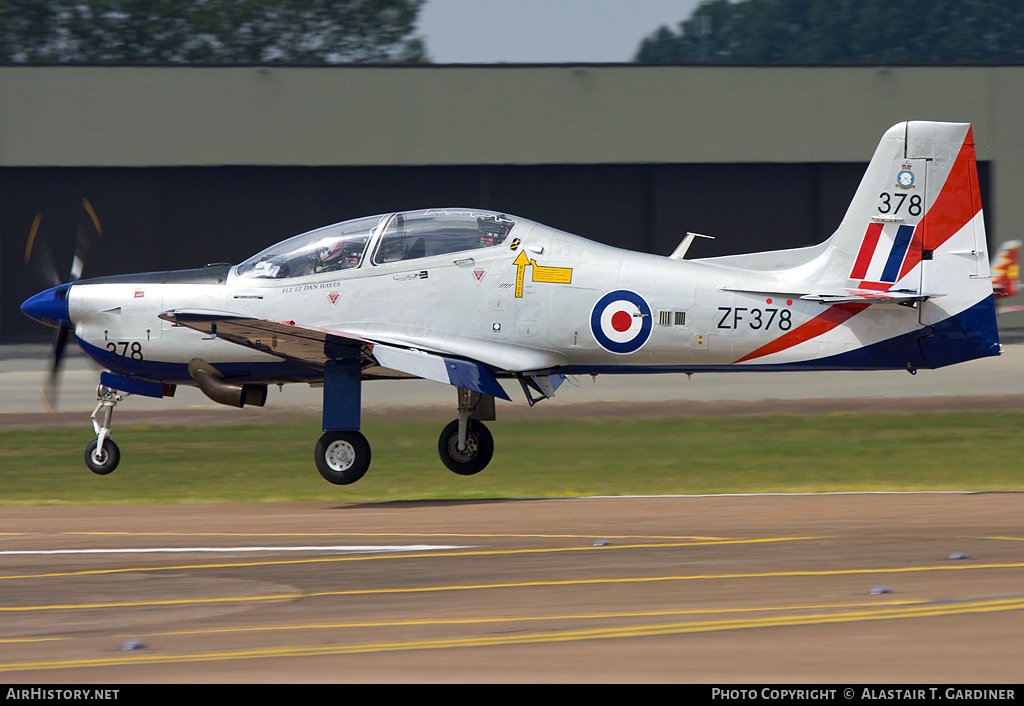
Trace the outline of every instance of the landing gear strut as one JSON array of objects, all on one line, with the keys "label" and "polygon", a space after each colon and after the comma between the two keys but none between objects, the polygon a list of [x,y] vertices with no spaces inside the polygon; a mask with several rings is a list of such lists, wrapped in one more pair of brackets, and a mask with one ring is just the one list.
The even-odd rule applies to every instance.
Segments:
[{"label": "landing gear strut", "polygon": [[361,366],[358,353],[350,350],[335,351],[340,357],[326,361],[324,372],[323,405],[323,434],[315,446],[314,458],[318,471],[325,480],[336,485],[346,485],[356,482],[367,472],[371,459],[370,446],[366,439],[358,430],[360,426],[360,402]]},{"label": "landing gear strut", "polygon": [[[118,447],[109,437],[111,429],[111,421],[113,410],[117,403],[128,397],[130,393],[123,393],[103,385],[98,385],[97,390],[98,402],[91,416],[94,430],[98,438],[87,446],[85,454],[85,462],[89,469],[96,474],[105,475],[115,470],[119,462],[120,456]],[[102,422],[97,420],[102,410]]]}]

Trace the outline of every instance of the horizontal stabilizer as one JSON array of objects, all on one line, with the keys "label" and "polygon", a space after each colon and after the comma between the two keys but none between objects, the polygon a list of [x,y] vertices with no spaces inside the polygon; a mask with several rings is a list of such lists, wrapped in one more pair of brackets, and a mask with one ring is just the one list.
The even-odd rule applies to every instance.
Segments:
[{"label": "horizontal stabilizer", "polygon": [[838,303],[891,304],[905,304],[924,301],[931,298],[943,296],[944,295],[900,290],[884,291],[861,289],[847,289],[842,291],[803,295],[801,300],[814,301],[831,304]]},{"label": "horizontal stabilizer", "polygon": [[825,303],[904,304],[923,301],[944,295],[935,293],[927,293],[905,290],[877,290],[853,288],[822,292],[799,292],[790,290],[770,289],[745,289],[721,287],[722,291],[728,291],[762,296],[767,295],[781,297],[792,297],[808,301],[814,301]]}]

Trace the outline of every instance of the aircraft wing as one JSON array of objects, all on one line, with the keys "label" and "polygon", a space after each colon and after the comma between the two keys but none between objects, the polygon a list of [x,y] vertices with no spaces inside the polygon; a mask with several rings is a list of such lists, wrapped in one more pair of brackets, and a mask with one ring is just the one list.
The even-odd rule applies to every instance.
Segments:
[{"label": "aircraft wing", "polygon": [[286,322],[259,319],[226,312],[203,310],[173,310],[161,314],[160,318],[236,344],[276,356],[301,362],[315,369],[320,369],[345,348],[355,350],[381,367],[423,378],[472,390],[506,400],[510,399],[489,368],[476,361],[369,339],[355,334]]}]

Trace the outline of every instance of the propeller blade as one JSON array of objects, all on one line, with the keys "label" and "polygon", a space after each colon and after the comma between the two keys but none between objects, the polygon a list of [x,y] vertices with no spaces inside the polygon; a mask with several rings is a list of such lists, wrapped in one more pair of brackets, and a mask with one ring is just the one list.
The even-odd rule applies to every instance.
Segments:
[{"label": "propeller blade", "polygon": [[73,282],[77,281],[81,277],[89,247],[89,242],[86,235],[84,226],[80,223],[77,230],[76,245],[76,250],[73,258],[68,281]]},{"label": "propeller blade", "polygon": [[41,213],[37,213],[31,226],[26,246],[24,258],[25,264],[45,283],[50,287],[57,286],[62,283],[55,264],[51,251],[44,245],[36,242],[42,219]]},{"label": "propeller blade", "polygon": [[24,259],[26,265],[29,264],[33,247],[38,230],[41,223],[41,213],[38,211],[33,220],[30,230],[29,236],[27,241]]},{"label": "propeller blade", "polygon": [[[88,259],[89,253],[95,240],[102,236],[102,227],[96,213],[88,199],[82,198],[82,205],[89,218],[88,222],[79,221],[76,237],[76,249],[71,269],[69,281],[73,282],[78,280],[81,276]],[[90,232],[88,226],[91,223],[95,237]]]},{"label": "propeller blade", "polygon": [[57,397],[59,389],[59,379],[70,328],[62,327],[57,330],[54,340],[53,348],[54,352],[49,375],[42,389],[42,401],[48,413],[54,414],[57,407]]},{"label": "propeller blade", "polygon": [[[81,202],[86,218],[80,215],[77,227],[75,250],[67,282],[75,282],[80,279],[87,264],[90,252],[94,243],[102,234],[102,226],[96,213],[88,199],[83,198]],[[36,243],[42,221],[42,213],[37,213],[31,225],[24,256],[26,265],[32,267],[52,288],[61,285],[62,281],[49,248]],[[49,413],[54,413],[56,408],[60,373],[71,328],[62,324],[57,330],[53,344],[53,356],[50,371],[41,391],[43,403]]]}]

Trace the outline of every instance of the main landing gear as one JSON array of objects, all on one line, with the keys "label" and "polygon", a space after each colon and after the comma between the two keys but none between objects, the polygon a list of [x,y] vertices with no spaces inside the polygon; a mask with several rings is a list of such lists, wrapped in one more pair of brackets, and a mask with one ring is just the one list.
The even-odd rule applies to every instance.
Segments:
[{"label": "main landing gear", "polygon": [[473,475],[484,469],[493,457],[494,444],[492,435],[480,420],[495,420],[494,397],[458,387],[459,417],[446,426],[439,437],[438,450],[442,463],[450,470],[460,475]]},{"label": "main landing gear", "polygon": [[[111,429],[111,421],[113,410],[117,403],[128,397],[130,393],[123,393],[101,384],[97,388],[98,402],[91,416],[94,430],[97,435],[97,439],[88,445],[85,452],[85,463],[91,471],[99,475],[107,475],[116,469],[120,459],[119,447],[109,437]],[[102,423],[97,419],[102,414]]]},{"label": "main landing gear", "polygon": [[485,425],[474,419],[468,422],[462,447],[459,444],[459,420],[454,420],[444,428],[439,438],[438,449],[441,460],[448,469],[460,475],[473,475],[484,469],[492,458],[494,447],[493,437]]},{"label": "main landing gear", "polygon": [[351,484],[362,478],[368,469],[371,458],[370,446],[363,435],[357,431],[327,431],[321,437],[315,446],[315,461],[318,471],[324,479],[334,484],[343,485]]},{"label": "main landing gear", "polygon": [[[494,448],[493,436],[480,420],[495,420],[494,397],[458,387],[459,417],[446,426],[439,437],[438,449],[441,460],[447,468],[460,475],[473,475],[484,469],[492,459]],[[314,458],[317,469],[324,479],[336,485],[346,485],[358,481],[367,472],[371,458],[371,449],[361,432],[351,429],[326,430],[315,446]],[[325,405],[325,428],[337,419],[339,425],[358,426],[358,409],[353,409],[351,394],[332,398],[343,401],[336,408],[329,408]],[[332,417],[339,409],[347,410],[348,417]],[[325,387],[325,403],[332,399],[331,391]]]}]

